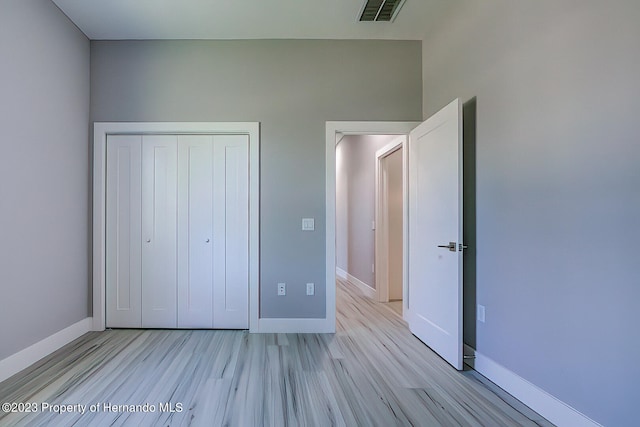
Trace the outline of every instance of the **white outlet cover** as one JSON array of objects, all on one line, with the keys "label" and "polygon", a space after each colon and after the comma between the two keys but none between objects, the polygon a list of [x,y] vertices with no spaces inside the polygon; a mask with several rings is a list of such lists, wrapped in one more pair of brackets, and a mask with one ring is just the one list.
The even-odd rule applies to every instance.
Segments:
[{"label": "white outlet cover", "polygon": [[278,283],[277,291],[279,296],[283,296],[286,295],[286,284],[284,283]]},{"label": "white outlet cover", "polygon": [[477,320],[483,323],[485,322],[485,306],[478,304],[477,311]]},{"label": "white outlet cover", "polygon": [[314,218],[303,218],[302,221],[302,230],[305,231],[314,231],[315,229],[315,223]]},{"label": "white outlet cover", "polygon": [[306,293],[309,297],[310,296],[315,294],[315,287],[314,283],[307,283],[306,286]]}]

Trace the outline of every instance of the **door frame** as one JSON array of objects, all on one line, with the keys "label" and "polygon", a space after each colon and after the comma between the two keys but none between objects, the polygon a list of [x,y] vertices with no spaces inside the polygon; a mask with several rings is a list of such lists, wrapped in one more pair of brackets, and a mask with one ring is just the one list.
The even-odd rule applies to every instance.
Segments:
[{"label": "door frame", "polygon": [[260,122],[95,122],[94,126],[93,153],[93,261],[92,284],[93,321],[92,330],[97,331],[105,330],[106,247],[106,144],[108,135],[125,134],[163,134],[178,135],[201,134],[240,134],[249,136],[249,330],[253,332],[258,330],[259,310],[259,165]]},{"label": "door frame", "polygon": [[[325,272],[326,278],[325,323],[324,332],[335,332],[336,328],[336,156],[337,134],[352,135],[408,135],[411,130],[421,123],[420,121],[327,121],[326,125],[325,156],[325,183],[326,199],[325,203],[326,209],[326,267]],[[406,247],[403,256],[403,282],[406,282]],[[405,237],[403,244],[407,245]]]},{"label": "door frame", "polygon": [[[375,159],[375,234],[374,242],[375,272],[375,283],[376,297],[378,302],[389,302],[388,265],[388,261],[389,257],[388,248],[389,241],[388,236],[388,224],[387,220],[388,204],[387,193],[382,172],[384,159],[398,150],[402,150],[402,205],[403,233],[403,249],[406,236],[405,224],[407,220],[407,178],[406,180],[407,161],[406,150],[408,137],[405,135],[396,138],[376,152]],[[403,302],[406,291],[405,288],[406,283],[403,272]],[[404,254],[403,256],[403,268],[404,266]]]}]

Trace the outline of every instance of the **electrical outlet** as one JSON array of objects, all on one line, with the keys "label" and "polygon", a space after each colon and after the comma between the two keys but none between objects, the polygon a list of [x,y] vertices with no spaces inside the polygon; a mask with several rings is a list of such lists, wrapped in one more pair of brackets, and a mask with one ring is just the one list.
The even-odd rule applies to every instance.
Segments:
[{"label": "electrical outlet", "polygon": [[285,296],[286,294],[286,284],[284,283],[278,283],[277,288],[278,296]]},{"label": "electrical outlet", "polygon": [[315,287],[314,283],[307,283],[306,286],[306,295],[310,296],[315,294]]},{"label": "electrical outlet", "polygon": [[315,229],[315,223],[314,218],[303,218],[302,221],[302,230],[305,231],[314,231]]},{"label": "electrical outlet", "polygon": [[477,320],[483,323],[485,322],[485,306],[478,304],[477,311]]}]

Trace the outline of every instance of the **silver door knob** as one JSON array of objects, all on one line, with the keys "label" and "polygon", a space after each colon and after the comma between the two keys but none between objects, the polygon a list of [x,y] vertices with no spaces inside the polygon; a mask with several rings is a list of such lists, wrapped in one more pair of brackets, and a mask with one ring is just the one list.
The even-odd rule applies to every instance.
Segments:
[{"label": "silver door knob", "polygon": [[209,243],[210,241],[210,240],[208,237],[206,240],[206,243]]},{"label": "silver door knob", "polygon": [[149,243],[151,242],[151,239],[147,239],[146,242]]}]

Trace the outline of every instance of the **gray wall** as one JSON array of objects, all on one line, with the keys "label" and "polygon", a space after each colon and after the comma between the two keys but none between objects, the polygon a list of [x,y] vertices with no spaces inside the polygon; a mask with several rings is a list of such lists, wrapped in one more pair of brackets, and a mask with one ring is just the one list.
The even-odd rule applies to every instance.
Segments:
[{"label": "gray wall", "polygon": [[486,306],[486,323],[477,323],[477,350],[602,424],[613,426],[637,426],[637,402],[640,367],[633,359],[640,347],[637,325],[640,308],[640,281],[638,271],[640,231],[640,147],[637,115],[640,108],[640,24],[640,3],[634,0],[607,2],[589,0],[518,2],[507,0],[468,1],[461,1],[461,6],[423,45],[424,118],[429,116],[457,96],[464,100],[477,97],[477,301]]},{"label": "gray wall", "polygon": [[[261,317],[320,318],[325,317],[325,122],[329,120],[415,120],[421,117],[422,88],[421,77],[421,43],[400,41],[124,41],[91,43],[91,121],[261,121],[261,182],[260,245]],[[316,218],[316,232],[301,232],[302,217]],[[277,297],[277,282],[287,282],[287,297]],[[316,283],[316,296],[305,296],[306,282]]]},{"label": "gray wall", "polygon": [[0,137],[0,289],[0,360],[21,350],[89,316],[88,242],[88,182],[89,64],[90,46],[88,41],[49,0],[1,0],[0,6],[0,127],[3,131]]},{"label": "gray wall", "polygon": [[375,233],[370,224],[375,218],[375,152],[397,137],[392,135],[346,135],[338,145],[336,170],[337,174],[336,205],[336,242],[337,266],[369,286],[375,289],[375,276],[372,270],[372,265],[375,261]]}]

